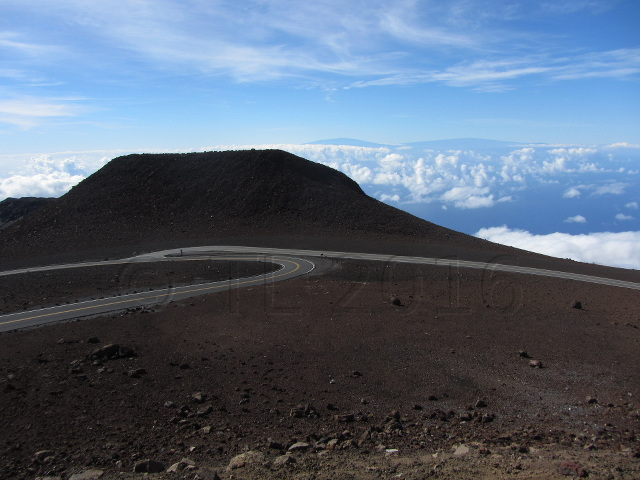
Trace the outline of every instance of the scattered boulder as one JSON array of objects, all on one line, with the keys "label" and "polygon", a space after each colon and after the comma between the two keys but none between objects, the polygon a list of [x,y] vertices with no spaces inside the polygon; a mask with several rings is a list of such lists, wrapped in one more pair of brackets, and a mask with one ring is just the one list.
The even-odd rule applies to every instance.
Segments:
[{"label": "scattered boulder", "polygon": [[340,415],[335,415],[335,420],[339,423],[350,423],[354,421],[355,421],[355,415],[353,414],[342,414]]},{"label": "scattered boulder", "polygon": [[384,431],[388,433],[397,430],[402,430],[403,426],[400,413],[396,409],[387,416],[385,420]]},{"label": "scattered boulder", "polygon": [[166,470],[165,466],[161,463],[157,461],[150,459],[144,459],[146,460],[141,460],[135,463],[133,471],[136,473],[158,473],[163,472]]},{"label": "scattered boulder", "polygon": [[337,449],[339,443],[339,439],[335,438],[333,438],[326,443],[326,450],[333,450]]},{"label": "scattered boulder", "polygon": [[529,353],[525,350],[520,350],[519,352],[519,356],[522,358],[530,359],[532,358]]},{"label": "scattered boulder", "polygon": [[529,366],[532,368],[543,368],[543,365],[541,361],[533,359],[529,361]]},{"label": "scattered boulder", "polygon": [[391,304],[395,306],[403,306],[402,302],[399,297],[395,296],[392,296],[391,299]]},{"label": "scattered boulder", "polygon": [[184,470],[189,467],[191,467],[191,468],[195,467],[195,463],[192,459],[184,458],[170,466],[167,470],[168,473],[176,473]]},{"label": "scattered boulder", "polygon": [[357,442],[357,447],[362,447],[371,441],[371,431],[369,430],[365,430],[361,435]]},{"label": "scattered boulder", "polygon": [[95,361],[104,361],[116,359],[125,358],[135,357],[136,353],[129,347],[124,346],[119,344],[109,344],[104,346],[97,349],[89,355],[89,359]]},{"label": "scattered boulder", "polygon": [[475,408],[485,408],[487,407],[487,403],[483,400],[478,400],[475,405]]},{"label": "scattered boulder", "polygon": [[55,453],[51,450],[43,450],[36,452],[34,455],[34,459],[39,462],[44,462],[49,458],[54,457]]},{"label": "scattered boulder", "polygon": [[296,464],[296,460],[293,456],[289,455],[281,455],[274,460],[271,467],[274,470],[278,470],[288,465]]},{"label": "scattered boulder", "polygon": [[199,409],[196,413],[196,416],[203,417],[208,415],[213,412],[214,408],[210,405],[209,405],[204,408]]},{"label": "scattered boulder", "polygon": [[288,452],[305,451],[312,447],[309,443],[305,442],[296,442],[288,448]]},{"label": "scattered boulder", "polygon": [[303,405],[300,404],[290,410],[290,416],[296,418],[302,418],[306,417],[313,418],[319,418],[320,416],[314,406],[309,404]]},{"label": "scattered boulder", "polygon": [[561,463],[558,468],[558,472],[562,475],[569,476],[573,476],[581,478],[587,477],[588,473],[585,469],[575,462],[571,461],[567,461]]},{"label": "scattered boulder", "polygon": [[192,395],[192,397],[193,401],[197,403],[203,403],[205,402],[207,398],[207,394],[202,392],[197,392]]},{"label": "scattered boulder", "polygon": [[231,459],[229,464],[226,470],[232,470],[242,468],[248,465],[263,464],[265,463],[265,456],[261,452],[253,451],[249,451],[242,454],[236,456]]},{"label": "scattered boulder", "polygon": [[139,369],[135,369],[129,370],[128,375],[129,377],[134,378],[139,378],[143,375],[147,373],[146,369],[142,368],[137,368]]},{"label": "scattered boulder", "polygon": [[469,422],[473,420],[473,415],[469,412],[465,412],[459,416],[459,421],[464,422]]},{"label": "scattered boulder", "polygon": [[598,404],[598,400],[596,398],[589,396],[587,396],[585,401],[586,401],[587,404]]},{"label": "scattered boulder", "polygon": [[467,446],[463,444],[457,447],[453,453],[453,455],[458,456],[462,456],[467,454],[470,452],[470,448]]},{"label": "scattered boulder", "polygon": [[571,306],[572,308],[580,310],[583,309],[583,306],[581,302],[579,301],[574,301]]},{"label": "scattered boulder", "polygon": [[104,471],[98,470],[87,470],[82,472],[71,475],[68,480],[96,480],[102,477]]},{"label": "scattered boulder", "polygon": [[270,438],[268,440],[267,438],[268,446],[270,449],[279,450],[284,450],[284,445],[280,442],[274,440]]},{"label": "scattered boulder", "polygon": [[481,423],[490,423],[494,421],[495,419],[495,414],[491,413],[486,413],[488,414],[484,414],[480,417],[476,417],[479,418]]}]

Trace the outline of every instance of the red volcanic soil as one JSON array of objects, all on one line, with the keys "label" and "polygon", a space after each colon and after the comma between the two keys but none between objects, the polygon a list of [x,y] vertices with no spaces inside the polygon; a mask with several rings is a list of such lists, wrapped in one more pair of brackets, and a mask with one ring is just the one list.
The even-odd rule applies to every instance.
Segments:
[{"label": "red volcanic soil", "polygon": [[[319,478],[572,478],[640,478],[640,294],[635,290],[549,278],[470,269],[314,258],[315,273],[293,280],[160,305],[152,311],[131,311],[0,335],[0,478],[70,477],[80,473],[108,478],[142,478],[142,459],[160,463],[164,471],[149,478]],[[3,266],[125,255],[165,245],[232,243],[475,258],[572,270],[639,281],[638,272],[567,262],[498,246],[438,227],[369,199],[347,178],[276,151],[178,157],[185,169],[172,170],[177,156],[131,156],[118,159],[59,199],[0,230]],[[2,280],[4,309],[94,295],[119,286],[120,272],[85,270]],[[130,277],[125,283],[146,288],[207,278],[203,262],[168,271],[166,264]],[[234,203],[221,194],[235,178],[247,195]],[[162,189],[177,200],[196,192],[189,202],[163,200]],[[123,347],[105,356],[95,352],[115,343]],[[212,199],[202,200],[206,184]],[[254,182],[267,192],[251,191]],[[165,471],[174,463],[177,474]]]}]

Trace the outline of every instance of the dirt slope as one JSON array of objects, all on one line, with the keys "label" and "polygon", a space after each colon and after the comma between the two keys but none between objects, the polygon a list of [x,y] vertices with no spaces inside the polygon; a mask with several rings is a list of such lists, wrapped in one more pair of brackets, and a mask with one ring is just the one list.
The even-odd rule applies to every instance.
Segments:
[{"label": "dirt slope", "polygon": [[10,197],[0,201],[0,230],[22,217],[56,200],[52,198],[29,197],[15,198]]}]

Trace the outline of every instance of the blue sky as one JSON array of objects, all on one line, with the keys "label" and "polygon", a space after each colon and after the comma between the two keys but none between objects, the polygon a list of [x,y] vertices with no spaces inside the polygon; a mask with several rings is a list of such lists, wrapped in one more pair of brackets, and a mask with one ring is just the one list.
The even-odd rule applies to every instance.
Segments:
[{"label": "blue sky", "polygon": [[319,0],[312,2],[282,1],[126,0],[91,2],[80,0],[4,0],[0,6],[0,138],[5,153],[118,148],[187,148],[212,144],[299,143],[325,138],[349,137],[384,143],[471,137],[524,142],[571,143],[640,143],[640,122],[637,113],[640,102],[640,4],[635,0],[556,0],[550,1],[467,0],[425,1]]},{"label": "blue sky", "polygon": [[[92,2],[81,0],[3,0],[0,6],[0,198],[24,195],[59,195],[117,155],[141,151],[176,151],[275,146],[342,170],[360,183],[368,194],[442,225],[507,243],[528,241],[527,245],[568,245],[553,254],[640,268],[639,234],[640,98],[640,4],[636,0],[444,1],[283,1],[127,0]],[[626,252],[623,257],[589,257],[615,239],[611,252]],[[495,143],[464,140],[435,143],[427,141],[476,138],[504,141]],[[342,145],[303,145],[314,140],[341,138],[323,143]],[[380,144],[367,146],[348,137]]]}]

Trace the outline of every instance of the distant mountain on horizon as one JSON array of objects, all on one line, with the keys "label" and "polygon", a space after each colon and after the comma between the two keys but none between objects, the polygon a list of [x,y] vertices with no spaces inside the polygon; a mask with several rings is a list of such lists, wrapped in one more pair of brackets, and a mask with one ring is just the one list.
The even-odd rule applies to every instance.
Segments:
[{"label": "distant mountain on horizon", "polygon": [[373,148],[388,147],[390,144],[383,144],[372,142],[349,138],[333,138],[335,139],[318,140],[316,141],[303,143],[302,145],[340,145]]},{"label": "distant mountain on horizon", "polygon": [[357,139],[347,138],[340,137],[304,143],[304,145],[341,145],[358,147],[377,148],[383,147],[400,148],[432,149],[457,150],[461,149],[468,150],[487,150],[502,149],[512,147],[517,147],[529,144],[521,142],[515,142],[476,138],[458,138],[438,140],[432,140],[412,142],[396,144],[371,142]]}]

